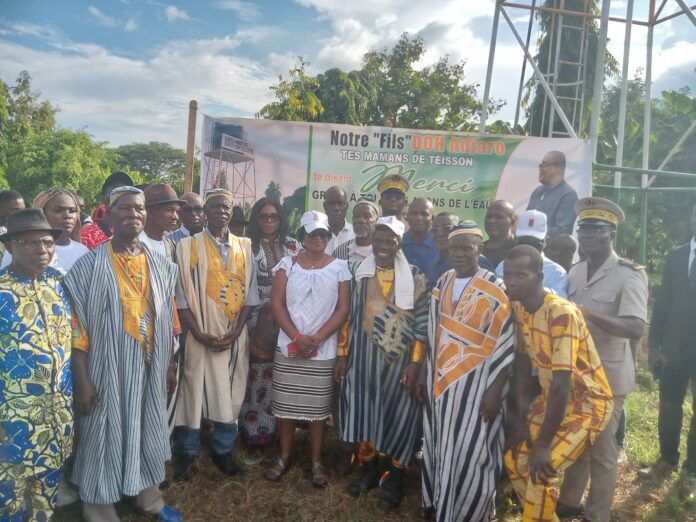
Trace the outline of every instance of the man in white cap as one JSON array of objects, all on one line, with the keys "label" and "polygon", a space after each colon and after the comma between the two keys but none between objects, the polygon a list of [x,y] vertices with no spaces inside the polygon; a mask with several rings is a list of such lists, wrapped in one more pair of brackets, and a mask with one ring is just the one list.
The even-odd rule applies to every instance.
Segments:
[{"label": "man in white cap", "polygon": [[176,430],[175,481],[186,481],[190,479],[192,466],[200,446],[200,422],[202,417],[214,423],[212,462],[225,475],[238,475],[242,470],[230,455],[237,435],[237,420],[245,393],[249,362],[246,320],[252,307],[259,304],[255,265],[250,240],[232,235],[228,227],[232,214],[233,202],[232,193],[223,189],[214,189],[206,194],[204,209],[208,225],[202,232],[181,240],[177,245],[176,252],[180,275],[176,300],[181,320],[188,330],[185,342],[186,350],[180,380],[175,420]]},{"label": "man in white cap", "polygon": [[420,414],[420,407],[413,393],[426,347],[429,294],[425,275],[409,264],[401,250],[404,225],[395,215],[377,219],[373,241],[373,253],[354,269],[351,311],[340,336],[335,373],[336,380],[341,383],[340,408],[339,415],[343,442],[360,443],[364,466],[360,480],[349,485],[349,492],[355,497],[379,485],[380,472],[376,454],[385,453],[391,457],[388,476],[382,481],[379,505],[384,510],[396,509],[403,498],[405,469],[414,455]]},{"label": "man in white cap", "polygon": [[[527,210],[520,215],[516,231],[515,238],[517,245],[524,244],[532,246],[541,253],[543,264],[543,287],[564,298],[568,298],[568,278],[566,270],[557,263],[547,258],[543,253],[545,242],[547,235],[547,218],[544,213],[536,210]],[[496,267],[496,274],[499,278],[503,277],[504,260]]]}]

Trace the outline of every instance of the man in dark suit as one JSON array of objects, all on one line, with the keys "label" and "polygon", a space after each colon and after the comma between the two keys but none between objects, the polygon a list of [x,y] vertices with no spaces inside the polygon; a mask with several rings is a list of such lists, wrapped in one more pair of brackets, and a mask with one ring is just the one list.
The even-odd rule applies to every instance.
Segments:
[{"label": "man in dark suit", "polygon": [[[648,343],[654,376],[660,379],[659,390],[659,419],[658,426],[661,456],[659,460],[649,468],[640,471],[639,475],[644,478],[666,476],[678,467],[680,455],[678,451],[683,414],[682,408],[690,380],[696,386],[696,317],[693,312],[696,308],[696,205],[690,217],[690,226],[693,236],[690,242],[675,249],[668,255],[664,267],[661,287],[658,292],[650,327]],[[696,491],[696,415],[691,421],[687,442],[687,455],[684,464],[684,474],[680,491],[683,496],[689,496]]]}]

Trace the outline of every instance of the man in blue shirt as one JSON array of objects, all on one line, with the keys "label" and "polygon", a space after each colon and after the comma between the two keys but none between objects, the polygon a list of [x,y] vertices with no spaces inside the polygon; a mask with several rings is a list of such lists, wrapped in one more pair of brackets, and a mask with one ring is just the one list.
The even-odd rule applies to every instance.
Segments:
[{"label": "man in blue shirt", "polygon": [[548,222],[547,236],[551,237],[561,234],[572,234],[574,223],[576,219],[575,204],[578,200],[577,192],[564,179],[566,163],[565,153],[558,151],[549,151],[539,165],[539,180],[541,185],[532,192],[527,210],[537,210],[546,214]]},{"label": "man in blue shirt", "polygon": [[[527,210],[520,215],[515,237],[517,244],[526,244],[532,246],[540,252],[543,260],[543,284],[544,288],[566,299],[568,298],[568,278],[566,270],[557,263],[549,259],[543,254],[543,250],[547,233],[547,219],[544,213],[534,210]],[[496,275],[502,279],[503,273],[504,261],[496,267]]]},{"label": "man in blue shirt", "polygon": [[403,251],[409,263],[417,267],[427,275],[430,271],[431,267],[435,262],[438,256],[439,251],[433,240],[430,230],[433,220],[434,211],[432,202],[425,198],[418,197],[414,199],[409,206],[407,217],[407,221],[409,225],[409,230],[403,235]]}]

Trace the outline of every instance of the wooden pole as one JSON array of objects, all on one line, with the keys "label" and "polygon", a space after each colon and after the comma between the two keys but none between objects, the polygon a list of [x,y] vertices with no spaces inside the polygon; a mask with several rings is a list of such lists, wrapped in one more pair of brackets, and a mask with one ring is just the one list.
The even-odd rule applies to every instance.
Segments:
[{"label": "wooden pole", "polygon": [[184,184],[184,192],[191,192],[193,189],[193,170],[194,160],[195,138],[196,126],[197,104],[197,100],[191,100],[189,104],[188,132]]}]

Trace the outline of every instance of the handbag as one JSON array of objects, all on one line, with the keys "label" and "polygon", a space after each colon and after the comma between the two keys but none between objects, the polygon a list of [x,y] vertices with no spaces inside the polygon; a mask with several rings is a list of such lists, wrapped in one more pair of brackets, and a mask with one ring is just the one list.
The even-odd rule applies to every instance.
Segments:
[{"label": "handbag", "polygon": [[265,361],[272,360],[276,349],[279,332],[279,327],[273,317],[271,310],[270,305],[266,304],[260,307],[255,326],[251,329],[250,334],[249,350],[251,355],[256,358]]}]

